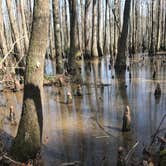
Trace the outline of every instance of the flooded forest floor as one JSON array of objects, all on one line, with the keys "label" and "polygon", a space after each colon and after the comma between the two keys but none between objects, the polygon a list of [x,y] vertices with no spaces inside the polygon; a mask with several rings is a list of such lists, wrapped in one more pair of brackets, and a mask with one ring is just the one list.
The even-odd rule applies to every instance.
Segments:
[{"label": "flooded forest floor", "polygon": [[[109,57],[105,57],[100,60],[95,60],[91,62],[82,61],[81,66],[81,72],[80,76],[82,79],[81,89],[82,95],[80,96],[75,95],[77,89],[75,84],[67,83],[61,87],[51,86],[44,86],[44,110],[43,114],[44,118],[42,156],[46,165],[51,166],[57,166],[66,163],[74,162],[81,165],[90,166],[114,166],[117,162],[117,150],[119,146],[124,146],[126,155],[136,142],[139,141],[139,144],[132,155],[131,161],[139,161],[142,156],[142,152],[143,148],[149,145],[151,140],[151,137],[157,129],[162,118],[166,112],[166,56],[159,56],[153,60],[156,60],[157,70],[155,79],[153,79],[154,66],[151,58],[145,57],[144,59],[140,58],[132,60],[128,60],[131,66],[131,72],[126,71],[126,76],[124,80],[118,79],[116,78],[114,70],[109,67]],[[22,91],[17,92],[1,92],[0,95],[0,127],[7,136],[1,136],[6,145],[10,146],[11,138],[15,136],[17,131],[17,125],[11,125],[8,119],[10,106],[13,106],[16,114],[17,123],[20,117],[22,104]],[[121,132],[124,109],[129,104],[131,111],[131,131],[125,133]],[[47,59],[45,71],[46,75],[55,75],[55,63]],[[161,96],[157,99],[155,99],[154,93],[157,83],[159,83],[161,88]],[[166,121],[165,119],[160,129],[159,135],[163,136],[165,132]],[[68,91],[72,96],[71,103],[66,104],[67,96]]]}]

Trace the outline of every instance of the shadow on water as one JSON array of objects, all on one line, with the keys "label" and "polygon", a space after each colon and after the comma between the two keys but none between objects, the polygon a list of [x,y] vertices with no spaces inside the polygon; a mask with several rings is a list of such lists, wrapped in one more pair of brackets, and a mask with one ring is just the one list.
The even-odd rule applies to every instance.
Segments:
[{"label": "shadow on water", "polygon": [[[83,61],[81,67],[82,69],[81,76],[84,83],[82,87],[82,91],[83,95],[81,97],[73,95],[72,104],[64,104],[66,100],[66,94],[69,90],[74,95],[75,85],[69,85],[58,89],[55,87],[45,87],[45,103],[43,115],[44,120],[43,137],[43,144],[42,152],[46,165],[59,165],[62,163],[78,161],[87,166],[116,165],[117,155],[117,149],[120,145],[124,146],[127,152],[137,140],[141,142],[140,146],[136,149],[135,156],[141,156],[142,144],[148,144],[152,135],[156,129],[162,117],[165,113],[166,107],[165,103],[166,99],[166,65],[162,65],[159,58],[159,68],[155,79],[152,78],[153,72],[153,68],[148,57],[143,62],[137,63],[131,62],[131,80],[129,77],[129,73],[127,70],[126,73],[125,78],[118,80],[116,77],[112,78],[115,72],[114,70],[109,68],[109,57],[104,57],[101,61],[95,60],[91,62]],[[131,132],[125,133],[121,133],[123,115],[124,109],[127,104],[131,107],[132,128]],[[155,100],[154,91],[158,81],[163,92],[162,93],[160,99]],[[54,65],[50,62],[46,62],[46,73],[52,75],[56,74],[53,68]],[[14,105],[19,105],[19,110],[21,103],[17,104],[18,100],[15,96],[14,102],[12,97],[8,96],[8,103],[10,102]],[[15,133],[8,125],[3,125],[4,129],[14,137]],[[60,96],[55,95],[58,90],[60,90],[61,94]],[[166,123],[164,122],[162,129]]]}]

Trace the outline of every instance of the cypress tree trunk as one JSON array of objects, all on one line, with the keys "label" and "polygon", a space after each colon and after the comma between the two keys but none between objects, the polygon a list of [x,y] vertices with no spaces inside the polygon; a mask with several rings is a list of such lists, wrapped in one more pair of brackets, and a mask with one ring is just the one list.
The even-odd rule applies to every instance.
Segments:
[{"label": "cypress tree trunk", "polygon": [[136,34],[135,30],[136,32],[135,28],[136,30],[135,25],[135,1],[132,1],[132,15],[131,13],[132,19],[132,41],[131,52],[133,56],[136,52],[135,45],[135,32]]},{"label": "cypress tree trunk", "polygon": [[81,15],[80,13],[81,17],[81,48],[83,52],[84,49],[84,14],[83,5],[83,1],[81,0],[80,1]]},{"label": "cypress tree trunk", "polygon": [[77,21],[77,12],[76,10],[77,0],[69,0],[69,4],[70,18],[70,52],[68,60],[69,66],[68,65],[68,70],[70,73],[71,74],[75,75],[79,74],[78,68],[78,64],[76,60],[77,58],[81,56],[81,52],[79,48],[78,36]]},{"label": "cypress tree trunk", "polygon": [[85,58],[89,58],[90,56],[90,49],[89,42],[90,44],[89,40],[90,42],[89,36],[89,32],[88,34],[89,28],[88,21],[89,7],[90,9],[91,0],[85,0],[85,9],[84,24],[84,43],[85,47],[84,56]]},{"label": "cypress tree trunk", "polygon": [[107,11],[108,7],[108,0],[105,0],[105,23],[104,36],[104,40],[103,51],[105,56],[108,52],[108,48],[107,35],[108,35],[107,30],[107,17],[108,9]]},{"label": "cypress tree trunk", "polygon": [[158,9],[157,18],[157,36],[156,47],[156,51],[159,51],[160,49],[160,40],[161,26],[161,20],[160,22],[161,18],[161,0],[158,0],[158,7],[157,11]]},{"label": "cypress tree trunk", "polygon": [[[63,6],[59,4],[59,10],[61,10],[61,12],[59,12],[59,16],[60,30],[60,35],[61,49],[61,60],[63,58],[62,55],[63,57],[64,49],[64,33],[63,26],[64,28],[63,23]],[[62,64],[62,68],[63,70],[63,66]]]},{"label": "cypress tree trunk", "polygon": [[32,9],[31,0],[27,0],[26,3],[26,9],[24,9],[28,12],[25,12],[26,21],[28,33],[28,36],[30,36],[31,29],[32,25]]},{"label": "cypress tree trunk", "polygon": [[[164,30],[164,50],[166,50],[166,14],[165,12],[165,17]],[[165,4],[165,11],[166,9],[166,2]]]},{"label": "cypress tree trunk", "polygon": [[118,40],[118,50],[117,57],[115,65],[116,72],[120,72],[118,73],[122,72],[120,71],[125,72],[126,68],[126,57],[125,55],[126,47],[128,32],[129,23],[130,15],[130,8],[131,0],[126,0],[125,3],[124,11],[123,20],[123,24],[122,31]]},{"label": "cypress tree trunk", "polygon": [[161,32],[160,35],[161,39],[160,43],[161,41],[160,45],[162,46],[160,46],[163,51],[164,49],[164,41],[166,41],[166,38],[165,40],[166,36],[166,34],[164,37],[164,31],[166,31],[165,29],[165,25],[164,27],[166,20],[166,11],[165,13],[166,8],[166,4],[165,0],[161,0],[161,26],[160,24],[161,28]]},{"label": "cypress tree trunk", "polygon": [[161,35],[163,36],[162,41],[162,46],[163,50],[166,50],[166,11],[165,13],[166,9],[166,1],[163,0],[162,7],[162,14],[163,12],[162,17],[162,34]]},{"label": "cypress tree trunk", "polygon": [[134,36],[135,40],[134,47],[135,45],[135,53],[139,52],[138,51],[138,36],[137,38],[138,32],[138,8],[140,7],[136,6],[140,4],[138,4],[138,0],[136,0],[135,5],[135,26],[134,30],[135,30]]},{"label": "cypress tree trunk", "polygon": [[65,42],[65,46],[66,44],[65,49],[67,49],[69,48],[69,42],[70,44],[69,38],[69,34],[68,25],[68,21],[67,8],[67,0],[64,0],[65,10],[65,30],[66,28],[65,33],[66,33]]},{"label": "cypress tree trunk", "polygon": [[26,20],[24,6],[24,1],[22,0],[20,0],[21,6],[21,15],[22,21],[23,33],[25,37],[24,39],[25,47],[25,53],[27,53],[29,45],[28,31],[26,23]]},{"label": "cypress tree trunk", "polygon": [[97,38],[98,36],[97,44],[98,52],[100,57],[103,56],[103,53],[101,45],[101,3],[102,5],[101,0],[98,0],[98,34]]},{"label": "cypress tree trunk", "polygon": [[82,44],[81,30],[81,24],[80,26],[81,22],[79,19],[80,12],[78,11],[80,11],[80,7],[78,6],[80,6],[78,1],[77,0],[76,7],[76,13],[77,27],[77,31],[78,43],[78,47],[81,52],[82,52],[82,46],[81,42]]},{"label": "cypress tree trunk", "polygon": [[111,56],[111,58],[113,58],[112,54],[113,50],[112,43],[112,23],[111,12],[111,8],[109,3],[109,23],[110,37],[110,41],[109,48],[109,52]]},{"label": "cypress tree trunk", "polygon": [[11,150],[13,155],[17,159],[23,161],[27,160],[27,159],[35,157],[36,153],[40,150],[42,135],[42,125],[43,121],[42,114],[42,100],[43,82],[44,60],[46,51],[48,34],[49,12],[49,0],[34,0],[34,12],[32,29],[29,48],[28,55],[26,59],[26,69],[25,78],[24,93],[22,111],[21,119],[19,124],[18,131],[17,135],[15,139]]},{"label": "cypress tree trunk", "polygon": [[61,34],[60,30],[61,32],[60,27],[59,12],[59,2],[58,0],[54,0],[52,1],[53,5],[53,18],[54,22],[53,20],[54,26],[54,37],[55,43],[56,63],[56,73],[60,74],[61,73],[63,72],[62,54],[61,45],[61,36],[60,32]]},{"label": "cypress tree trunk", "polygon": [[[6,3],[9,17],[11,29],[13,38],[15,41],[19,39],[20,38],[18,26],[17,22],[15,20],[14,15],[14,11],[12,7],[12,3],[11,0],[6,0]],[[22,53],[21,44],[19,40],[16,44],[16,52],[17,50],[16,55],[16,60],[19,61],[22,56],[23,52]],[[20,65],[22,66],[24,65],[23,61],[21,61]]]},{"label": "cypress tree trunk", "polygon": [[155,48],[154,37],[154,0],[152,0],[151,9],[151,36],[150,43],[149,54],[150,56],[154,56],[155,52]]},{"label": "cypress tree trunk", "polygon": [[7,53],[7,49],[6,40],[4,32],[4,25],[2,11],[2,0],[0,0],[0,48],[2,52],[3,56]]},{"label": "cypress tree trunk", "polygon": [[114,7],[115,5],[114,12],[114,39],[113,50],[114,60],[117,56],[117,45],[118,39],[117,41],[119,33],[118,27],[119,23],[118,16],[118,8],[119,0],[114,0]]},{"label": "cypress tree trunk", "polygon": [[146,26],[146,30],[147,28],[146,32],[148,35],[147,40],[148,44],[147,42],[148,48],[148,52],[150,48],[150,40],[151,42],[150,37],[151,37],[150,32],[151,34],[150,25],[151,20],[150,17],[150,8],[147,3],[147,17],[146,24],[147,22]]},{"label": "cypress tree trunk", "polygon": [[98,57],[97,42],[97,0],[93,0],[93,11],[92,16],[93,14],[92,25],[93,23],[92,28],[92,40],[91,55],[93,57]]}]

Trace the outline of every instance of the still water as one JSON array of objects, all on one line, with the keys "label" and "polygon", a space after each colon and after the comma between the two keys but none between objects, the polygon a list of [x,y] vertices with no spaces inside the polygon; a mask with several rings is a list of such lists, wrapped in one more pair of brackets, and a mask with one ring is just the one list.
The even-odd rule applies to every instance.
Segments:
[{"label": "still water", "polygon": [[[42,154],[45,161],[45,165],[52,166],[57,166],[62,164],[62,163],[75,162],[85,166],[112,166],[116,165],[117,157],[117,148],[122,145],[127,153],[137,140],[140,142],[133,156],[137,158],[141,157],[141,151],[144,145],[148,145],[151,137],[154,133],[166,111],[166,64],[162,63],[161,57],[157,59],[158,70],[155,81],[152,79],[153,71],[153,65],[148,58],[138,63],[131,61],[131,80],[129,77],[129,73],[127,70],[125,80],[111,77],[115,76],[114,71],[109,66],[109,58],[106,57],[100,60],[95,60],[92,62],[87,62],[83,61],[81,65],[82,71],[80,77],[82,77],[83,82],[82,89],[83,96],[79,97],[74,95],[75,89],[75,85],[67,84],[59,89],[53,86],[45,87],[44,106],[44,117],[43,140]],[[16,93],[5,93],[0,97],[7,101],[7,107],[13,104],[17,111],[16,115],[19,119],[22,99],[22,94],[18,92]],[[123,112],[126,105],[129,105],[131,109],[132,124],[132,128],[131,132],[123,133],[121,132]],[[55,75],[55,64],[48,60],[47,59],[46,64],[45,72],[50,75]],[[4,122],[2,127],[7,133],[13,136],[16,134],[16,127]],[[160,99],[156,101],[154,97],[154,90],[159,81],[162,92]],[[73,95],[72,104],[65,104],[66,98],[66,94],[69,90]],[[166,124],[166,120],[161,127],[162,131],[164,131]],[[9,112],[4,110],[2,106],[1,109],[5,116]],[[56,95],[59,90],[61,95]]]}]

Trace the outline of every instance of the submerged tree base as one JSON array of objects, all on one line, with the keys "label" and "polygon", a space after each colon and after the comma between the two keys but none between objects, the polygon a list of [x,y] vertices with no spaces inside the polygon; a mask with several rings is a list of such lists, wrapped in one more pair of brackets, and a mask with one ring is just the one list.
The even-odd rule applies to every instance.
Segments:
[{"label": "submerged tree base", "polygon": [[[17,160],[22,161],[26,161],[31,158],[35,158],[37,153],[39,152],[41,147],[40,138],[40,130],[38,124],[38,120],[37,115],[34,114],[34,111],[28,111],[24,109],[24,112],[22,116],[22,120],[20,126],[21,127],[15,139],[11,148],[11,153]],[[28,123],[34,124],[32,125],[28,125]],[[26,101],[28,102],[28,100]],[[29,106],[30,104],[29,102]],[[26,122],[27,120],[27,124]],[[33,129],[32,127],[33,125]],[[30,102],[30,100],[29,101]]]},{"label": "submerged tree base", "polygon": [[18,160],[22,162],[24,162],[28,160],[28,159],[32,159],[36,158],[37,153],[40,152],[40,145],[36,145],[35,142],[32,146],[32,142],[26,142],[20,141],[20,143],[18,146],[16,143],[12,146],[11,151],[12,156],[17,160]]},{"label": "submerged tree base", "polygon": [[123,64],[115,64],[115,72],[118,78],[124,77],[125,76],[126,68],[126,64],[125,63]]}]

